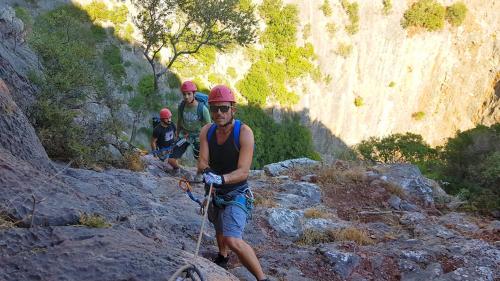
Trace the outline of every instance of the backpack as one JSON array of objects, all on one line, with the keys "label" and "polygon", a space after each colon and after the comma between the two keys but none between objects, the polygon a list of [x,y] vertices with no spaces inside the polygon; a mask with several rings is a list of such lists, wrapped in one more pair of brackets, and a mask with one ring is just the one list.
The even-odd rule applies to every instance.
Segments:
[{"label": "backpack", "polygon": [[[240,136],[241,124],[242,124],[240,120],[236,119],[235,121],[234,128],[234,132],[233,137],[234,135],[234,140],[235,146],[238,152],[239,152],[240,148]],[[216,130],[217,126],[215,123],[212,123],[207,133],[207,141],[210,141],[211,138],[214,134]]]},{"label": "backpack", "polygon": [[151,124],[153,129],[157,127],[161,122],[161,120],[159,116],[160,115],[154,115],[151,119]]},{"label": "backpack", "polygon": [[[200,92],[196,92],[194,96],[195,100],[198,101],[197,111],[198,119],[199,121],[203,121],[203,107],[207,107],[208,109],[208,95],[205,94]],[[179,118],[183,117],[182,116],[185,105],[185,101],[183,100],[179,105],[178,110]]]}]

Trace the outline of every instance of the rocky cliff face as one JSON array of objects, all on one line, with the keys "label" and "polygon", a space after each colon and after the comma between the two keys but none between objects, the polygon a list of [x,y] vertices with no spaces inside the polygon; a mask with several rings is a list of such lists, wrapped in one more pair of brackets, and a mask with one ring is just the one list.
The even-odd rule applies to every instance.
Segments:
[{"label": "rocky cliff face", "polygon": [[[494,90],[500,78],[498,26],[500,22],[497,12],[500,8],[500,2],[473,0],[465,2],[469,10],[464,24],[458,28],[446,27],[441,31],[433,32],[404,30],[399,23],[403,15],[413,1],[393,1],[393,11],[387,16],[382,13],[382,1],[357,1],[359,5],[360,28],[356,35],[348,35],[343,28],[349,21],[339,1],[329,1],[333,10],[333,16],[325,17],[319,7],[322,1],[301,1],[291,0],[285,2],[296,4],[299,8],[301,25],[311,24],[311,36],[309,40],[314,44],[322,71],[332,76],[332,82],[328,85],[309,83],[297,109],[308,109],[309,119],[317,122],[313,127],[314,135],[321,131],[321,124],[346,143],[352,145],[370,136],[384,136],[392,133],[409,131],[423,135],[425,140],[435,145],[440,144],[458,130],[466,130],[480,123],[489,124],[500,122],[500,106],[498,93]],[[336,54],[340,43],[352,45],[352,53],[345,58]],[[335,23],[338,30],[330,39],[326,28],[326,23]],[[360,96],[364,102],[364,106],[356,107],[353,100]],[[423,118],[419,121],[411,117],[415,112],[424,112]],[[456,1],[438,1],[448,6]],[[319,147],[323,152],[327,152],[325,147]]]}]

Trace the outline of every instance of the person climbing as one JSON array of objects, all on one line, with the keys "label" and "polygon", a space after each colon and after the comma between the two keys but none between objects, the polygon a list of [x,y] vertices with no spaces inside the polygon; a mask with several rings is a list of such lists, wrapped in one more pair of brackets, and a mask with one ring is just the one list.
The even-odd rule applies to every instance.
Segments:
[{"label": "person climbing", "polygon": [[172,113],[168,108],[164,108],[160,110],[160,122],[153,130],[151,141],[151,148],[154,155],[163,161],[168,158],[167,163],[171,165],[174,171],[178,171],[179,167],[176,160],[169,157],[172,152],[174,143],[175,141],[176,127],[171,121]]},{"label": "person climbing", "polygon": [[[174,159],[176,165],[178,166],[176,159],[180,159],[190,145],[192,145],[193,152],[195,159],[198,159],[200,146],[199,134],[202,127],[206,124],[211,123],[210,114],[207,107],[208,96],[202,93],[197,92],[197,86],[191,81],[185,81],[180,88],[183,98],[178,108],[177,131],[176,138],[179,139],[171,157]],[[201,181],[201,175],[198,175],[198,179],[195,178],[195,180]]]},{"label": "person climbing", "polygon": [[213,185],[215,192],[214,198],[208,208],[208,216],[215,228],[219,253],[214,262],[227,270],[229,250],[233,251],[238,257],[242,264],[259,280],[266,280],[259,261],[252,247],[241,238],[253,205],[253,199],[247,181],[254,151],[254,136],[250,127],[244,124],[239,120],[234,119],[236,111],[234,94],[229,88],[223,85],[218,85],[211,90],[208,99],[210,114],[215,123],[203,126],[200,133],[200,153],[198,163],[198,171],[202,172],[208,196],[208,186]]}]

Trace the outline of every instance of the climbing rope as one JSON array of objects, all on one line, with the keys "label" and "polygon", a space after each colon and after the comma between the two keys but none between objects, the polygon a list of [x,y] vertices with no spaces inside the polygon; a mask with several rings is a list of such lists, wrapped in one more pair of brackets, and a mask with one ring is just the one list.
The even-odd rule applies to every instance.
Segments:
[{"label": "climbing rope", "polygon": [[196,198],[192,193],[192,188],[190,182],[185,177],[183,178],[179,178],[178,186],[185,192],[191,200],[197,203],[200,207],[200,214],[203,214],[204,212],[204,207],[200,199]]},{"label": "climbing rope", "polygon": [[[195,263],[198,257],[199,249],[201,244],[205,222],[207,218],[208,211],[203,212],[203,218],[197,243],[195,252],[193,256],[193,259],[191,263],[187,263],[181,267],[170,277],[169,281],[194,280],[205,281],[205,280],[199,269],[196,268]],[[206,210],[208,210],[208,205],[210,204],[212,191],[213,191],[213,184],[211,184],[208,195],[207,202]],[[189,182],[187,182],[186,189],[190,188]],[[184,278],[180,276],[184,274]]]}]

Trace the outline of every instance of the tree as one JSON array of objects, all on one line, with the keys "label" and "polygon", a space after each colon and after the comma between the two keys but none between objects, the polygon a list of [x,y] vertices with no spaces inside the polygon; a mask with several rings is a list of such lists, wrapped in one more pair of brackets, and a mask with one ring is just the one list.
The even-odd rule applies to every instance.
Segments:
[{"label": "tree", "polygon": [[[144,55],[152,67],[154,80],[154,90],[158,89],[158,79],[169,70],[175,61],[181,56],[197,53],[202,46],[211,46],[223,51],[229,46],[233,44],[245,46],[255,41],[257,20],[254,14],[254,6],[250,5],[245,1],[236,0],[138,0],[134,2],[139,12],[135,19],[143,39]],[[169,46],[169,56],[165,69],[160,71],[155,61],[164,46]]]}]

